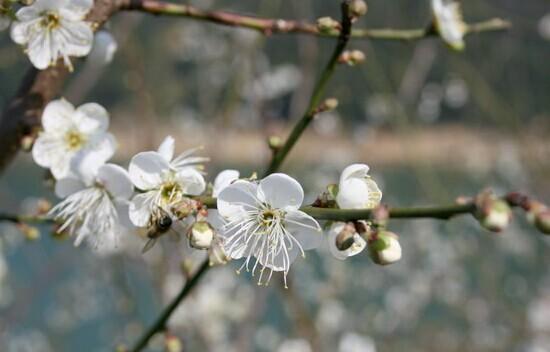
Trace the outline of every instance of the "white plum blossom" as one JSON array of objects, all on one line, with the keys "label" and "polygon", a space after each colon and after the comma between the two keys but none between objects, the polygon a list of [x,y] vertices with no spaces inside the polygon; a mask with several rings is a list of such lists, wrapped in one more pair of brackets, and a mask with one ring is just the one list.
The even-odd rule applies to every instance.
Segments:
[{"label": "white plum blossom", "polygon": [[75,246],[77,246],[85,239],[95,248],[105,244],[109,246],[116,246],[118,242],[118,237],[122,230],[122,226],[128,223],[125,219],[127,215],[127,204],[134,191],[132,183],[126,170],[114,164],[105,164],[96,169],[93,175],[87,175],[80,178],[70,177],[59,180],[56,184],[55,189],[56,196],[65,199],[49,211],[57,220],[62,222],[59,232],[68,230],[71,235],[76,235]]},{"label": "white plum blossom", "polygon": [[[273,271],[284,271],[285,286],[287,274],[292,263],[299,255],[305,256],[304,251],[318,247],[322,240],[321,229],[317,221],[307,214],[299,210],[304,198],[303,189],[297,181],[286,174],[277,173],[270,175],[258,182],[254,182],[246,180],[237,180],[221,191],[217,200],[218,212],[225,222],[222,231],[225,250],[228,256],[234,259],[246,258],[239,271],[245,268],[250,272],[250,263],[253,256],[256,260],[251,270],[253,275],[259,265],[260,274],[258,284],[266,283],[270,281]],[[270,269],[269,274],[263,282],[265,268]]]},{"label": "white plum blossom", "polygon": [[109,124],[109,114],[101,105],[94,103],[88,103],[76,108],[64,99],[51,101],[46,107],[42,116],[43,131],[39,135],[34,144],[32,151],[33,158],[38,165],[49,169],[56,179],[64,178],[74,174],[75,169],[83,169],[94,170],[112,157],[116,148],[115,138],[107,131]]},{"label": "white plum blossom", "polygon": [[338,193],[336,197],[336,201],[339,207],[345,209],[370,209],[378,206],[382,197],[382,193],[374,180],[372,180],[368,174],[369,168],[366,164],[352,164],[343,170],[339,182]]},{"label": "white plum blossom", "polygon": [[131,221],[135,226],[142,227],[148,226],[152,215],[156,213],[161,209],[172,215],[172,207],[182,201],[188,196],[196,196],[202,194],[206,187],[205,181],[202,174],[196,169],[197,165],[191,161],[202,158],[191,157],[189,152],[183,154],[186,158],[179,157],[172,161],[171,154],[166,151],[174,148],[165,148],[166,144],[164,142],[158,152],[152,151],[138,153],[132,159],[129,166],[130,177],[135,187],[143,192],[135,196],[131,201],[129,213]]},{"label": "white plum blossom", "polygon": [[240,178],[240,174],[238,170],[227,169],[219,173],[216,177],[214,182],[212,196],[214,197],[218,197],[219,193],[233,182]]},{"label": "white plum blossom", "polygon": [[464,37],[467,28],[462,18],[462,15],[459,3],[453,0],[432,0],[431,3],[435,26],[441,37],[449,46],[456,50],[462,50],[465,46],[463,37]]},{"label": "white plum blossom", "polygon": [[11,37],[14,42],[24,46],[31,62],[38,69],[45,69],[56,62],[59,58],[63,58],[65,65],[72,70],[70,56],[81,57],[88,55],[92,47],[93,41],[93,34],[92,23],[84,20],[93,5],[93,0],[37,0],[30,5],[23,7],[16,12],[17,21],[11,27]]},{"label": "white plum blossom", "polygon": [[349,257],[356,255],[360,253],[366,248],[367,242],[354,230],[352,235],[353,243],[348,248],[344,250],[340,250],[337,246],[336,242],[337,238],[346,228],[347,223],[341,222],[333,222],[328,232],[328,237],[329,249],[332,255],[336,258],[341,260],[345,260]]}]

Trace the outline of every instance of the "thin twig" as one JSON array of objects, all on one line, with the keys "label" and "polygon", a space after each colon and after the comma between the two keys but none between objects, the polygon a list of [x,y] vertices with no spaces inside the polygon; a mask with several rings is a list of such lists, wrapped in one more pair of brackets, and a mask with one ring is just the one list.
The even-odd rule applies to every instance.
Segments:
[{"label": "thin twig", "polygon": [[329,61],[322,72],[320,77],[315,86],[306,111],[302,118],[297,122],[288,138],[281,148],[274,154],[270,164],[266,170],[265,175],[275,172],[281,165],[290,151],[302,135],[305,130],[313,120],[325,91],[328,82],[333,75],[336,67],[338,63],[338,59],[345,49],[350,38],[352,24],[352,20],[348,14],[348,4],[345,0],[342,4],[342,16],[341,29],[336,46]]},{"label": "thin twig", "polygon": [[[127,10],[134,10],[156,15],[182,17],[214,23],[227,26],[244,28],[257,31],[267,35],[274,34],[306,34],[324,37],[339,37],[341,33],[338,29],[326,32],[320,32],[315,24],[304,21],[264,18],[223,11],[212,11],[202,10],[190,5],[172,3],[153,0],[138,0],[131,3]],[[403,41],[419,39],[436,34],[434,32],[424,29],[389,29],[356,29],[351,31],[350,36],[354,38],[381,40],[403,40]],[[500,31],[510,27],[510,23],[499,18],[468,24],[466,34],[490,31]]]},{"label": "thin twig", "polygon": [[188,295],[197,284],[202,276],[204,275],[209,267],[209,262],[207,258],[200,266],[192,277],[188,280],[179,293],[163,311],[153,324],[149,327],[130,351],[131,352],[136,352],[141,351],[145,348],[152,337],[156,334],[166,329],[166,325],[172,314],[179,305]]}]

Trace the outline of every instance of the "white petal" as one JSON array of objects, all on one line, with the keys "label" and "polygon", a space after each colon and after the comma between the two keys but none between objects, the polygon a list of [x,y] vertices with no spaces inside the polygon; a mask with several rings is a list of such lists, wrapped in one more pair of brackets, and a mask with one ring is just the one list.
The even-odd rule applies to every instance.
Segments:
[{"label": "white petal", "polygon": [[105,164],[99,168],[96,178],[98,182],[102,184],[112,197],[120,199],[129,199],[133,193],[133,185],[126,170],[119,166],[114,164]]},{"label": "white petal", "polygon": [[223,218],[222,218],[217,210],[218,209],[208,209],[208,212],[207,219],[211,226],[218,232],[220,232],[224,224]]},{"label": "white petal", "polygon": [[181,186],[184,194],[197,196],[203,193],[206,187],[206,184],[203,175],[195,169],[190,167],[179,170],[176,175],[176,179]]},{"label": "white petal", "polygon": [[144,227],[148,226],[151,213],[151,205],[156,193],[156,191],[149,192],[138,194],[133,197],[130,203],[129,210],[129,217],[131,221],[135,226],[140,227]]},{"label": "white petal", "polygon": [[134,156],[131,161],[129,167],[129,174],[132,181],[137,188],[143,190],[148,190],[157,188],[162,182],[162,174],[168,170],[169,170],[169,164],[159,153],[150,151],[148,152],[141,152]]},{"label": "white petal", "polygon": [[19,9],[16,13],[16,17],[20,24],[21,23],[28,22],[33,20],[39,17],[40,13],[39,9],[38,9],[33,6],[24,6]]},{"label": "white petal", "polygon": [[108,160],[112,157],[116,149],[116,142],[113,135],[108,133],[106,134],[100,134],[95,136],[95,140],[91,141],[89,145],[77,152],[71,160],[70,169],[72,173],[79,176],[87,183],[92,182],[97,173],[99,168]]},{"label": "white petal", "polygon": [[369,200],[369,189],[367,184],[364,179],[351,178],[340,183],[339,190],[337,195],[336,200],[340,208],[345,209],[360,209],[365,208]]},{"label": "white petal", "polygon": [[394,263],[401,259],[402,254],[402,250],[400,244],[398,240],[390,236],[389,241],[389,246],[385,249],[379,252],[379,257],[382,263],[387,264]]},{"label": "white petal", "polygon": [[215,179],[213,189],[213,197],[217,197],[222,190],[228,186],[234,181],[238,179],[240,175],[239,171],[235,170],[228,169],[223,171],[219,173]]},{"label": "white petal", "polygon": [[307,250],[319,247],[323,241],[323,237],[320,225],[314,218],[303,212],[298,210],[291,211],[288,211],[285,216],[285,227],[298,241],[304,250]]},{"label": "white petal", "polygon": [[74,118],[78,128],[80,132],[87,134],[95,132],[102,132],[107,130],[109,125],[109,115],[106,109],[100,105],[96,103],[88,103],[80,106],[76,110]]},{"label": "white petal", "polygon": [[69,11],[72,19],[83,19],[88,12],[89,12],[93,5],[93,0],[69,0],[63,7],[63,9],[66,10],[65,14]]},{"label": "white petal", "polygon": [[47,132],[60,134],[67,130],[71,127],[75,110],[73,105],[64,99],[61,99],[52,101],[46,106],[42,115],[42,125],[45,131]]},{"label": "white petal", "polygon": [[32,153],[33,159],[38,165],[46,168],[50,167],[58,162],[59,157],[62,157],[66,155],[62,144],[59,139],[46,133],[41,133],[37,138],[33,146]]},{"label": "white petal", "polygon": [[158,153],[164,157],[167,162],[171,161],[173,157],[175,148],[175,141],[173,137],[171,136],[167,136],[163,141],[159,147],[158,149]]},{"label": "white petal", "polygon": [[217,199],[217,208],[221,216],[225,218],[233,218],[242,216],[245,211],[249,211],[258,208],[258,202],[256,195],[258,186],[251,182],[244,180],[238,180],[221,191]]},{"label": "white petal", "polygon": [[347,167],[343,170],[340,178],[340,182],[342,182],[350,178],[362,178],[367,177],[368,171],[369,171],[369,167],[365,164],[352,164]]},{"label": "white petal", "polygon": [[274,208],[281,208],[296,209],[300,207],[303,201],[304,193],[300,184],[293,178],[285,174],[280,173],[276,173],[268,176],[259,182],[258,197],[261,201],[271,205]]},{"label": "white petal", "polygon": [[68,177],[58,180],[55,185],[55,192],[56,196],[60,198],[64,198],[68,196],[86,188],[86,186],[81,180],[72,177]]},{"label": "white petal", "polygon": [[72,22],[61,20],[61,26],[53,33],[56,43],[63,44],[61,52],[67,56],[71,56],[80,57],[88,55],[90,53],[93,43],[93,31],[90,24],[82,21],[76,22]]},{"label": "white petal", "polygon": [[27,53],[32,64],[38,69],[42,70],[48,68],[57,58],[58,47],[56,42],[52,40],[52,36],[49,32],[43,31],[38,32],[34,32],[30,37],[30,39],[27,45]]}]

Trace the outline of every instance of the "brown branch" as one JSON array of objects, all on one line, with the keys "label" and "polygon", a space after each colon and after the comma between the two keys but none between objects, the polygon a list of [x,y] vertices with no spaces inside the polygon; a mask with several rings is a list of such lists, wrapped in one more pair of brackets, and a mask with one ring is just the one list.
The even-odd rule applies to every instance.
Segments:
[{"label": "brown branch", "polygon": [[[135,10],[155,15],[160,15],[176,17],[183,17],[210,22],[222,25],[245,28],[258,31],[264,34],[286,33],[295,34],[305,34],[336,38],[341,34],[338,29],[326,32],[320,32],[316,24],[304,21],[266,18],[244,15],[223,11],[212,11],[204,10],[188,5],[155,0],[134,0],[125,10]],[[435,32],[425,28],[413,29],[354,29],[351,33],[351,37],[386,40],[410,40],[421,39],[435,34]],[[466,34],[488,31],[497,31],[506,29],[510,27],[510,22],[497,18],[489,20],[468,24]]]},{"label": "brown branch", "polygon": [[[56,97],[60,93],[68,73],[61,59],[56,65],[45,70],[40,71],[31,66],[28,70],[16,94],[5,107],[0,118],[0,141],[2,141],[2,148],[0,148],[0,173],[11,162],[21,147],[22,139],[26,136],[35,134],[36,130],[40,125],[42,111],[47,103]],[[101,27],[116,11],[128,5],[130,0],[96,0],[94,6],[88,15],[87,20],[93,23],[94,29]]]}]

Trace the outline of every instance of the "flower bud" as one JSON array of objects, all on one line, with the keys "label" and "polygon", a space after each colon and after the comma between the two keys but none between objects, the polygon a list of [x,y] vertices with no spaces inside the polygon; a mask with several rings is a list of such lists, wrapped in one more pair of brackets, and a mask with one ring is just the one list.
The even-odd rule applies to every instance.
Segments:
[{"label": "flower bud", "polygon": [[398,236],[392,232],[384,230],[374,234],[369,238],[368,245],[369,254],[374,263],[381,265],[388,265],[396,262],[401,259],[402,251],[398,240]]},{"label": "flower bud", "polygon": [[317,27],[320,32],[323,33],[332,32],[330,31],[336,30],[340,28],[340,23],[332,18],[330,17],[322,17],[318,19],[317,20]]},{"label": "flower bud", "polygon": [[361,0],[352,0],[349,4],[348,11],[348,16],[352,18],[357,18],[363,16],[367,13],[368,9],[368,7],[365,1]]},{"label": "flower bud", "polygon": [[335,98],[327,98],[323,103],[324,111],[328,111],[333,110],[337,108],[339,104],[338,100]]},{"label": "flower bud", "polygon": [[268,139],[268,145],[270,149],[274,150],[278,150],[282,147],[283,143],[283,140],[278,136],[270,136]]},{"label": "flower bud", "polygon": [[167,333],[165,337],[165,351],[168,352],[182,352],[183,350],[183,345],[181,341],[177,336]]},{"label": "flower bud", "polygon": [[544,210],[540,211],[536,214],[534,223],[536,228],[541,232],[546,235],[550,235],[550,212],[549,208]]},{"label": "flower bud", "polygon": [[35,141],[36,137],[32,135],[26,135],[21,138],[21,149],[25,152],[29,152],[31,151]]},{"label": "flower bud", "polygon": [[209,249],[208,248],[209,265],[212,266],[224,265],[229,262],[230,258],[227,255],[223,247],[223,243],[219,238],[215,238],[212,243]]},{"label": "flower bud", "polygon": [[204,221],[196,221],[193,225],[189,234],[189,242],[190,246],[196,249],[206,249],[210,248],[214,236],[214,232],[208,222]]},{"label": "flower bud", "polygon": [[36,240],[40,238],[40,231],[36,227],[25,224],[23,223],[19,223],[16,225],[19,230],[24,235],[27,240],[32,241]]},{"label": "flower bud", "polygon": [[483,227],[490,231],[496,232],[500,232],[507,228],[511,221],[512,217],[512,212],[510,207],[507,202],[499,199],[492,199],[485,202],[482,208],[478,210],[478,219]]}]

